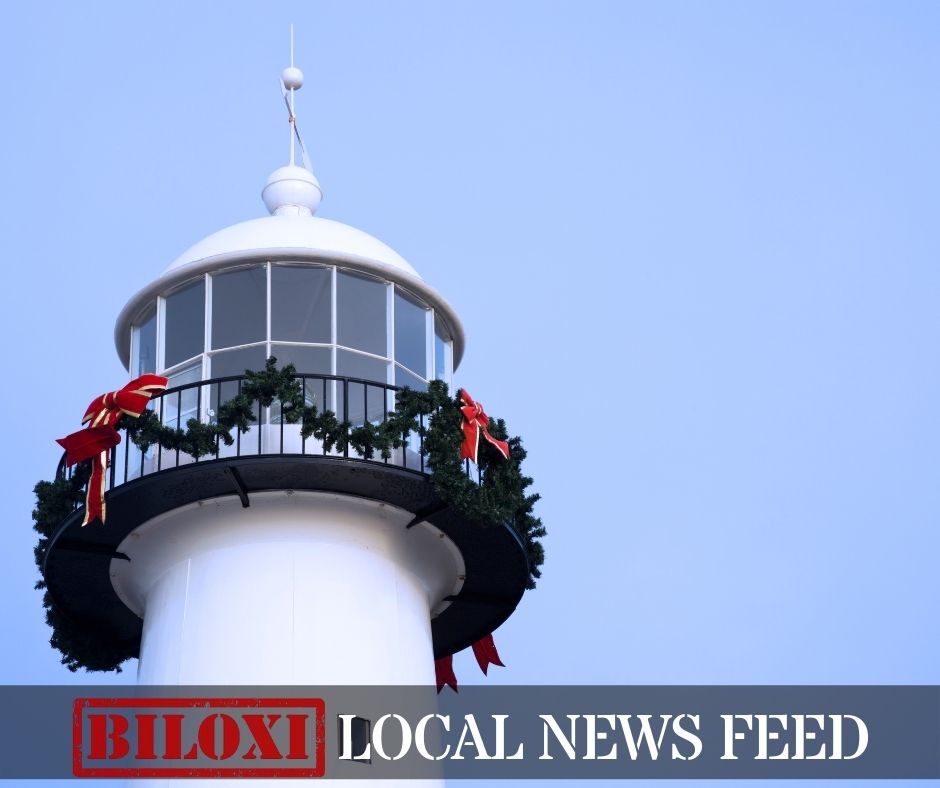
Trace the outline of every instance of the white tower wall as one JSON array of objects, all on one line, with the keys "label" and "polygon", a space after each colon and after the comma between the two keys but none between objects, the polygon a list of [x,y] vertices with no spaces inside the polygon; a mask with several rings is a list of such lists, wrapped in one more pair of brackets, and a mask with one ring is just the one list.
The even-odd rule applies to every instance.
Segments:
[{"label": "white tower wall", "polygon": [[275,491],[251,494],[251,507],[243,509],[237,496],[208,500],[161,515],[132,532],[118,548],[132,560],[112,561],[112,582],[123,602],[145,620],[137,682],[144,684],[434,685],[434,668],[430,621],[445,596],[458,592],[463,571],[459,553],[451,541],[427,523],[406,530],[411,514],[379,502],[328,493]]},{"label": "white tower wall", "polygon": [[[419,685],[429,688],[429,704],[433,709],[434,664],[430,620],[446,596],[459,590],[464,565],[452,542],[427,522],[407,529],[411,514],[381,502],[327,493],[274,491],[252,494],[250,508],[243,508],[237,496],[208,500],[158,516],[129,534],[118,548],[132,560],[112,560],[112,583],[124,602],[145,619],[137,683],[141,685]],[[139,780],[130,784],[149,787],[207,783],[203,781]],[[307,781],[253,780],[252,785],[282,786]],[[243,781],[213,780],[211,785],[241,785]],[[343,780],[340,785],[366,785],[372,782]],[[443,782],[424,780],[421,785],[430,788]]]}]

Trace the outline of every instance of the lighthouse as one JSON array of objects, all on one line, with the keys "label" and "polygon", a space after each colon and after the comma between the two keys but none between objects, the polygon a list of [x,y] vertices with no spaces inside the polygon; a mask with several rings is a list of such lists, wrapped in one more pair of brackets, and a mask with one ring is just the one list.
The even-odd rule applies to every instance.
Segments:
[{"label": "lighthouse", "polygon": [[[306,434],[278,400],[253,402],[250,422],[203,453],[154,444],[142,451],[117,424],[122,440],[102,458],[107,522],[90,521],[80,504],[48,536],[42,574],[57,615],[85,638],[139,659],[137,682],[149,685],[435,685],[435,663],[492,634],[515,610],[531,577],[525,547],[510,523],[484,527],[438,494],[421,433],[410,434],[384,456]],[[465,348],[464,330],[454,309],[407,261],[381,241],[351,226],[316,216],[322,189],[305,159],[294,113],[294,95],[304,77],[293,65],[282,74],[291,132],[290,160],[271,174],[261,192],[268,215],[221,229],[192,246],[130,298],[116,319],[115,347],[131,378],[151,374],[166,378],[166,389],[153,392],[146,409],[160,427],[178,431],[217,424],[226,406],[248,389],[250,374],[274,357],[277,370],[292,364],[291,378],[306,408],[330,414],[349,429],[381,425],[396,413],[399,390],[424,391],[437,379],[451,385]],[[305,167],[294,159],[299,144]]]}]

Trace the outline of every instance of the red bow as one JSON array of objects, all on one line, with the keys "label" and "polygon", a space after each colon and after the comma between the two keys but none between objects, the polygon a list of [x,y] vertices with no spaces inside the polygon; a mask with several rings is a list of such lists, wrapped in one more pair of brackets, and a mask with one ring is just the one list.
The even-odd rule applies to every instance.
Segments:
[{"label": "red bow", "polygon": [[461,410],[464,420],[463,426],[464,438],[461,448],[460,459],[468,459],[477,464],[479,438],[481,430],[485,439],[497,449],[505,459],[509,459],[509,442],[495,439],[488,431],[489,418],[484,411],[482,405],[474,401],[464,388],[459,390],[459,398],[463,404]]},{"label": "red bow", "polygon": [[88,459],[93,460],[91,477],[88,484],[86,499],[86,511],[82,526],[96,519],[105,520],[105,476],[109,461],[110,450],[121,442],[121,438],[114,425],[123,414],[138,418],[153,395],[164,390],[168,383],[167,378],[151,374],[145,374],[132,381],[120,390],[108,393],[97,398],[90,404],[82,420],[87,427],[56,441],[66,450],[66,465],[72,465]]},{"label": "red bow", "polygon": [[[492,634],[489,634],[472,645],[472,650],[482,671],[486,675],[489,664],[504,666],[497,652]],[[435,661],[436,685],[439,694],[445,685],[451,687],[456,693],[458,689],[457,680],[453,668],[453,656],[449,655]]]}]

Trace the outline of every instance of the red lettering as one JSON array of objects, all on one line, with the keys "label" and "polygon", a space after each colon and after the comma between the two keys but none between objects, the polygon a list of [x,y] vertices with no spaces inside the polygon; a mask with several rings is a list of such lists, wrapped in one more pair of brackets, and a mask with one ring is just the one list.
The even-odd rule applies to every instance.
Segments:
[{"label": "red lettering", "polygon": [[[126,757],[130,751],[130,746],[125,736],[128,730],[128,721],[124,716],[116,714],[87,714],[90,725],[90,749],[88,757],[90,760],[113,759],[120,759]],[[108,751],[108,742],[112,745],[110,753]],[[109,720],[111,724],[110,733],[108,729]]]},{"label": "red lettering", "polygon": [[[235,719],[227,714],[214,713],[205,718],[199,725],[198,734],[198,744],[204,755],[215,760],[226,760],[232,757],[238,749],[239,741],[239,726]],[[220,752],[217,748],[216,721],[221,722],[222,734],[222,748]]]},{"label": "red lettering", "polygon": [[281,718],[280,714],[267,714],[267,723],[263,714],[244,714],[243,718],[249,731],[254,738],[254,742],[243,755],[242,758],[252,760],[258,757],[255,753],[256,748],[261,750],[261,759],[281,759],[281,754],[270,732],[276,722]]},{"label": "red lettering", "polygon": [[154,750],[155,740],[155,728],[156,714],[135,714],[134,716],[137,723],[137,742],[136,759],[152,760],[157,758],[156,754]]},{"label": "red lettering", "polygon": [[305,714],[289,714],[285,716],[289,722],[289,751],[287,755],[287,759],[308,759],[307,748],[306,725],[309,715]]},{"label": "red lettering", "polygon": [[162,757],[165,760],[178,760],[182,758],[182,722],[184,718],[184,714],[163,714],[164,726],[164,753]]}]

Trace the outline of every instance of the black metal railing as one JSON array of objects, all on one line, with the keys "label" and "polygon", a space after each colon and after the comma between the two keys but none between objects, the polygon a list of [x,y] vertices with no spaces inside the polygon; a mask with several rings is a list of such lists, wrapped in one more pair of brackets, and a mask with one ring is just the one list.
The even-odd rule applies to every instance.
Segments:
[{"label": "black metal railing", "polygon": [[[341,451],[326,448],[321,440],[302,436],[300,423],[290,423],[282,417],[280,401],[274,401],[268,408],[255,401],[255,419],[245,433],[233,427],[231,447],[217,437],[214,453],[194,457],[179,449],[165,449],[155,445],[142,452],[129,438],[125,429],[119,430],[121,441],[111,452],[108,480],[109,489],[146,476],[186,465],[230,458],[268,456],[310,456],[343,457],[380,465],[392,466],[423,474],[428,474],[422,438],[418,432],[410,434],[404,447],[392,450],[390,458],[383,458],[379,450],[369,459],[347,444]],[[351,429],[368,421],[377,424],[387,420],[389,412],[395,410],[398,387],[369,380],[329,375],[296,373],[294,377],[300,384],[304,402],[320,411],[332,410],[340,422],[348,421]],[[215,378],[170,388],[152,398],[148,406],[164,426],[186,430],[189,419],[212,424],[220,405],[240,394],[246,377],[242,375]],[[72,469],[65,467],[63,456],[58,472],[71,479]],[[421,428],[425,427],[425,416],[419,416]]]}]

